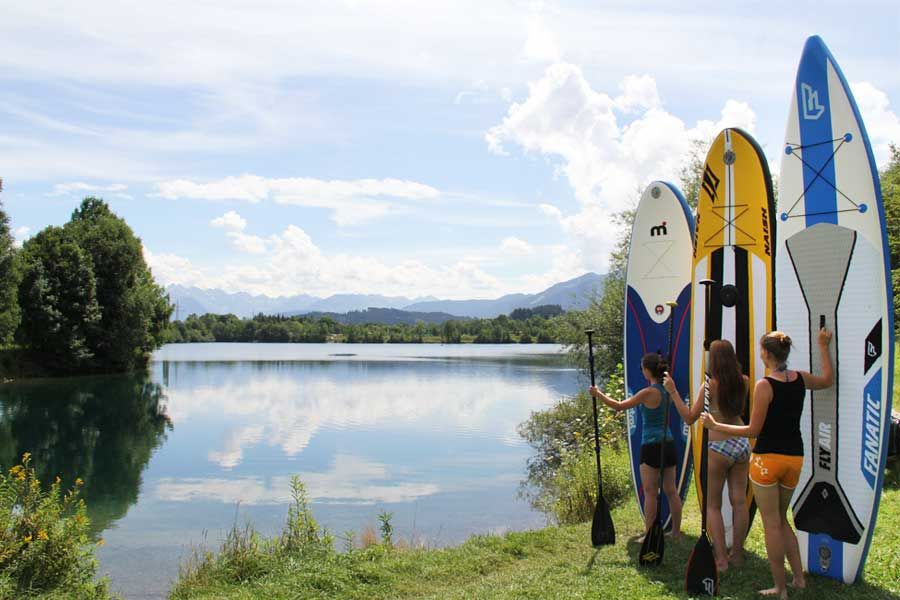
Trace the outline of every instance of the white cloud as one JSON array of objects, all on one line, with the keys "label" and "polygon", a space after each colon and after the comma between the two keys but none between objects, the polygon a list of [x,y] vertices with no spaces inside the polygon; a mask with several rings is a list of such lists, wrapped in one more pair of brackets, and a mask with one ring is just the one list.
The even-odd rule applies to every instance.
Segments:
[{"label": "white cloud", "polygon": [[31,228],[27,226],[21,226],[14,229],[13,232],[14,241],[13,243],[15,247],[22,247],[23,243],[30,237]]},{"label": "white cloud", "polygon": [[514,237],[506,237],[501,244],[501,249],[503,253],[514,256],[526,256],[531,254],[534,252],[534,248],[524,240]]},{"label": "white cloud", "polygon": [[277,296],[308,294],[326,296],[338,293],[364,293],[418,297],[425,293],[447,298],[491,298],[510,292],[509,285],[484,271],[477,261],[464,257],[446,266],[433,267],[413,258],[390,264],[368,256],[341,253],[327,254],[320,249],[306,231],[294,225],[288,225],[282,233],[265,239],[239,232],[228,232],[234,244],[244,251],[259,255],[254,264],[219,264],[209,268],[198,267],[187,258],[171,254],[155,254],[144,248],[145,257],[157,280],[163,285],[176,284]]},{"label": "white cloud", "polygon": [[[612,218],[614,213],[633,206],[643,187],[653,179],[677,180],[678,173],[694,139],[708,142],[724,126],[739,126],[751,132],[755,129],[755,114],[746,103],[728,100],[717,121],[701,121],[691,128],[681,119],[664,109],[653,78],[646,76],[625,77],[617,97],[593,89],[578,66],[567,63],[557,63],[548,67],[543,77],[529,85],[529,96],[522,102],[512,104],[502,123],[490,129],[485,136],[489,149],[498,154],[506,154],[508,145],[517,145],[527,153],[537,153],[551,160],[559,172],[567,178],[581,206],[580,213],[569,215],[546,203],[539,207],[548,216],[555,217],[574,241],[573,251],[581,256],[581,270],[605,272],[607,257],[619,231]],[[571,270],[571,258],[567,258],[568,265],[562,271]]]},{"label": "white cloud", "polygon": [[118,183],[105,185],[91,184],[83,182],[68,182],[54,185],[53,191],[47,195],[56,196],[68,195],[76,193],[84,193],[123,192],[128,189],[128,185]]},{"label": "white cloud", "polygon": [[173,284],[209,288],[215,287],[212,279],[208,278],[205,273],[195,267],[188,258],[169,253],[153,253],[144,245],[143,250],[144,258],[153,273],[155,280],[163,285]]},{"label": "white cloud", "polygon": [[266,240],[258,236],[246,234],[238,231],[232,231],[227,233],[228,237],[232,240],[232,244],[238,249],[249,254],[262,254],[266,252],[267,244]]},{"label": "white cloud", "polygon": [[252,175],[240,175],[200,184],[186,179],[165,181],[157,184],[157,196],[170,199],[239,200],[255,203],[271,200],[278,204],[325,208],[333,211],[333,220],[340,225],[356,225],[384,215],[390,210],[396,201],[409,201],[432,200],[441,194],[436,188],[417,182],[395,179],[325,180],[309,178],[268,178]]},{"label": "white cloud", "polygon": [[212,220],[209,224],[213,227],[222,228],[233,231],[244,231],[248,222],[235,211],[229,211],[222,215]]},{"label": "white cloud", "polygon": [[890,107],[890,103],[887,94],[872,84],[864,81],[850,84],[862,116],[878,166],[883,168],[889,161],[891,156],[890,149],[890,143],[900,144],[900,118]]}]

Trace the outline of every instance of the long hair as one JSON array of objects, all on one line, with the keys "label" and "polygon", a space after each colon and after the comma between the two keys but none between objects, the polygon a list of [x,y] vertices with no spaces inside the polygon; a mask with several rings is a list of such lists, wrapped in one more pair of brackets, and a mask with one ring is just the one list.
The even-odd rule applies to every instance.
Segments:
[{"label": "long hair", "polygon": [[709,369],[711,377],[716,379],[718,385],[717,398],[719,410],[726,417],[733,418],[743,414],[747,397],[747,387],[742,374],[741,367],[732,344],[726,340],[717,340],[712,343],[710,347]]},{"label": "long hair", "polygon": [[668,369],[668,363],[660,354],[653,352],[644,355],[642,359],[642,367],[648,370],[655,379],[661,381],[665,373]]}]

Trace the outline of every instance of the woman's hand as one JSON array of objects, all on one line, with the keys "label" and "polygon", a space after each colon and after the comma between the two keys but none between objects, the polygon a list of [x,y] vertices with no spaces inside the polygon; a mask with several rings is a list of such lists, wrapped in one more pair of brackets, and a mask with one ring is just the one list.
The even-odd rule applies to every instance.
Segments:
[{"label": "woman's hand", "polygon": [[601,397],[601,393],[599,389],[595,386],[591,386],[589,389],[589,393],[594,397],[600,399]]},{"label": "woman's hand", "polygon": [[701,413],[700,417],[703,426],[712,431],[717,430],[719,424],[710,413],[704,411]]},{"label": "woman's hand", "polygon": [[670,395],[676,395],[677,391],[674,381],[670,376],[668,372],[664,372],[664,377],[662,382],[663,386]]},{"label": "woman's hand", "polygon": [[832,332],[824,328],[821,328],[818,333],[818,343],[820,347],[828,347],[832,338]]}]

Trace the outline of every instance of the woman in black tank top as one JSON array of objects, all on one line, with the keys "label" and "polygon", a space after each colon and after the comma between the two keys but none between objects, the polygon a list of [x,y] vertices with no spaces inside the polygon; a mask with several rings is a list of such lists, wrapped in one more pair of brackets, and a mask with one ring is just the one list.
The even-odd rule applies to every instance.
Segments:
[{"label": "woman in black tank top", "polygon": [[767,554],[775,586],[758,593],[787,599],[786,578],[784,563],[786,557],[792,570],[794,587],[802,588],[806,585],[797,539],[786,515],[803,464],[803,443],[799,427],[807,389],[816,390],[830,387],[833,383],[833,372],[829,350],[832,334],[823,328],[819,331],[817,340],[821,356],[821,375],[787,369],[786,363],[791,346],[791,339],[782,332],[769,332],[760,341],[760,355],[771,375],[757,381],[753,396],[754,400],[749,426],[736,426],[719,423],[706,412],[702,416],[706,427],[715,431],[758,438],[751,458],[750,477],[756,502],[763,521]]}]

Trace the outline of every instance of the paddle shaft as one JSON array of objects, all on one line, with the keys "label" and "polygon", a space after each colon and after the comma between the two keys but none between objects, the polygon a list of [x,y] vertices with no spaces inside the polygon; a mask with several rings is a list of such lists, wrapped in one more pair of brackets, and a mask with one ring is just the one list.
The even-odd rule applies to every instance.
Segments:
[{"label": "paddle shaft", "polygon": [[[664,424],[660,446],[660,453],[658,483],[657,520],[661,525],[662,522],[662,501],[663,495],[662,491],[663,483],[665,448],[669,425],[669,416],[668,393],[663,393],[662,406],[664,410]],[[673,340],[674,318],[674,313],[677,303],[672,301],[666,303],[670,307],[667,346],[669,369],[672,368],[671,361]]]},{"label": "paddle shaft", "polygon": [[[709,315],[711,302],[711,289],[714,282],[710,280],[704,280],[699,283],[704,284],[705,292],[704,352],[704,411],[708,413],[710,409],[710,379],[709,368],[710,346],[711,342],[709,333],[710,329]],[[707,535],[708,479],[708,452],[709,434],[706,427],[702,425],[701,459],[700,472],[702,497],[701,535]]]},{"label": "paddle shaft", "polygon": [[[596,397],[591,394],[592,399],[595,443],[595,450],[598,480],[598,502],[600,502],[602,497],[602,471],[600,453],[598,414]],[[596,386],[592,338],[593,331],[587,331],[590,375],[592,387]]]}]

